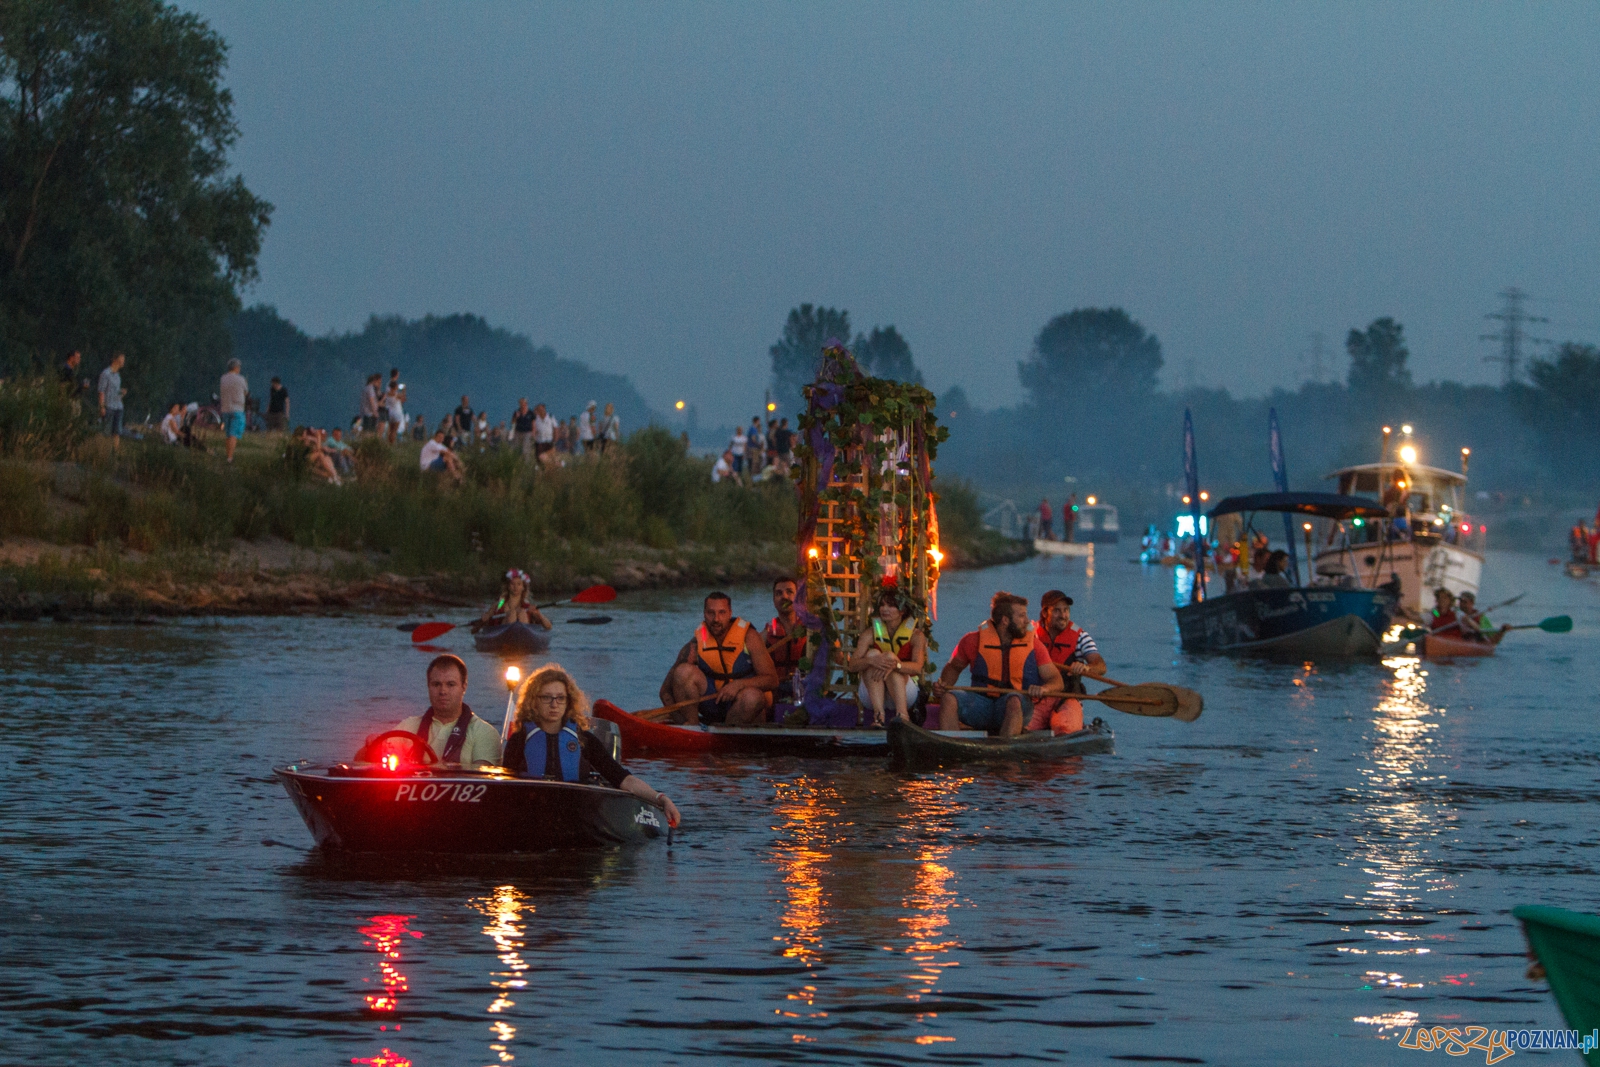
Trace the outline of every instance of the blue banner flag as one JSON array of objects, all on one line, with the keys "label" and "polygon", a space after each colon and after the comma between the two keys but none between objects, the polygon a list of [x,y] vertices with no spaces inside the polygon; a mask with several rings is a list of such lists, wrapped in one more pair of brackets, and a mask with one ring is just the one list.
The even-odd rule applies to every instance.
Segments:
[{"label": "blue banner flag", "polygon": [[1185,485],[1190,504],[1190,514],[1193,521],[1195,569],[1195,578],[1191,600],[1197,600],[1203,597],[1205,581],[1204,562],[1204,551],[1205,539],[1200,532],[1200,506],[1197,457],[1191,410],[1185,408],[1183,445]]},{"label": "blue banner flag", "polygon": [[[1285,460],[1280,427],[1275,408],[1269,408],[1269,439],[1270,461],[1275,488],[1279,492],[1285,493],[1289,491]],[[1289,513],[1283,513],[1283,519],[1290,567],[1295,585],[1300,581],[1294,521]]]}]

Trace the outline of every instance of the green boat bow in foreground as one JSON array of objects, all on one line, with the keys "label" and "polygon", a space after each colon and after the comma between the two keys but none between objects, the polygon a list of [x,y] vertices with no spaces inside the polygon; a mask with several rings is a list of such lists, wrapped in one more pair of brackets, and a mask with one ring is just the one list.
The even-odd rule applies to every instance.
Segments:
[{"label": "green boat bow in foreground", "polygon": [[[1532,953],[1543,967],[1551,990],[1569,1026],[1583,1034],[1600,1027],[1600,917],[1547,906],[1521,906],[1513,909],[1513,916],[1521,922]],[[1600,1067],[1600,1048],[1584,1056],[1587,1063]]]}]

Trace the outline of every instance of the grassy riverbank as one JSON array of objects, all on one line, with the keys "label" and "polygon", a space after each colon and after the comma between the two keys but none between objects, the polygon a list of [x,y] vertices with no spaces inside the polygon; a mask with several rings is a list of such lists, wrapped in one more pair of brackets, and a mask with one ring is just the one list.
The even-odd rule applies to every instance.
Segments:
[{"label": "grassy riverbank", "polygon": [[[420,601],[475,603],[490,592],[507,567],[523,567],[541,592],[556,595],[602,580],[621,588],[726,584],[771,578],[792,569],[798,508],[792,486],[778,482],[749,488],[709,482],[710,461],[687,456],[678,437],[658,427],[639,431],[607,456],[586,457],[555,471],[537,470],[511,449],[467,453],[464,485],[418,469],[419,444],[362,440],[352,450],[357,476],[337,488],[314,477],[281,435],[246,435],[231,466],[223,462],[221,438],[213,434],[204,453],[128,438],[116,452],[49,390],[0,388],[0,613],[22,617],[83,611],[244,613],[397,608]],[[979,528],[974,494],[957,484],[947,490],[945,547],[958,565],[984,565],[1018,557],[1021,549]]]}]

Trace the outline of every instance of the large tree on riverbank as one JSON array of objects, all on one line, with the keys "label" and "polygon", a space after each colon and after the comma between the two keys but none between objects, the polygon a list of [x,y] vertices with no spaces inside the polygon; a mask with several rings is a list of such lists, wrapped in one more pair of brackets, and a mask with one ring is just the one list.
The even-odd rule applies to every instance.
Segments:
[{"label": "large tree on riverbank", "polygon": [[130,400],[142,406],[163,402],[181,383],[193,392],[213,381],[229,348],[227,320],[239,307],[237,288],[252,279],[271,207],[227,171],[227,152],[238,136],[231,95],[221,84],[227,45],[202,19],[154,0],[8,0],[0,5],[0,371],[15,373],[82,348],[87,371],[99,368],[115,349],[128,352]]}]

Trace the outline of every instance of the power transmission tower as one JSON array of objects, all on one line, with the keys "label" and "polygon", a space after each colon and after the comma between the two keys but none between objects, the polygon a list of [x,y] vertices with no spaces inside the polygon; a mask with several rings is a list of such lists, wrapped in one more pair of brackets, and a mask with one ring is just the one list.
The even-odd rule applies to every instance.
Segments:
[{"label": "power transmission tower", "polygon": [[1503,384],[1510,385],[1519,381],[1519,365],[1523,359],[1525,343],[1550,344],[1549,339],[1524,336],[1524,323],[1547,323],[1549,319],[1526,314],[1521,307],[1529,295],[1515,286],[1500,292],[1505,305],[1500,312],[1486,314],[1484,318],[1501,322],[1501,329],[1495,333],[1481,335],[1479,339],[1497,341],[1500,346],[1500,354],[1484,357],[1484,361],[1503,365]]}]

